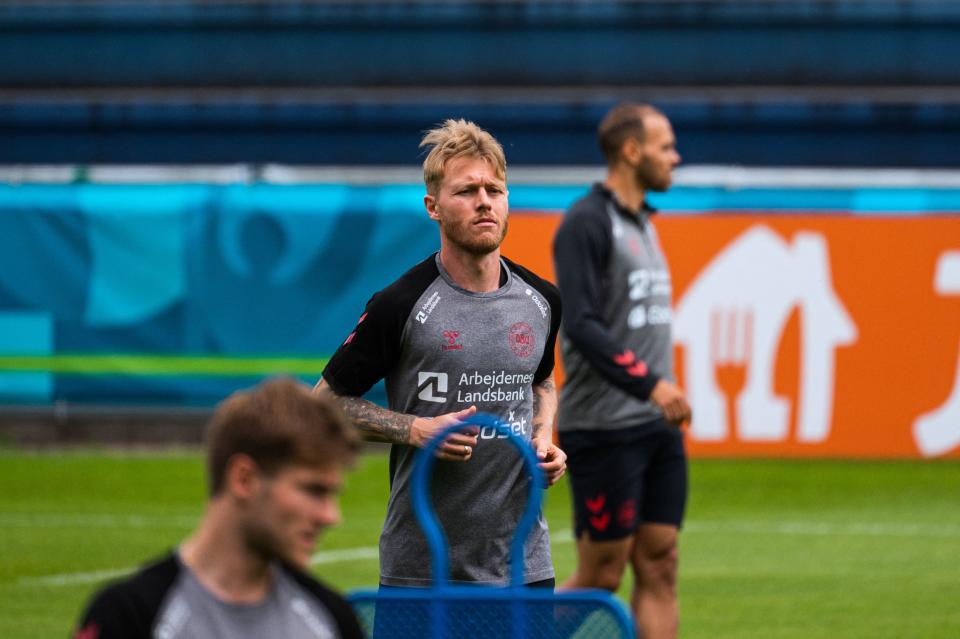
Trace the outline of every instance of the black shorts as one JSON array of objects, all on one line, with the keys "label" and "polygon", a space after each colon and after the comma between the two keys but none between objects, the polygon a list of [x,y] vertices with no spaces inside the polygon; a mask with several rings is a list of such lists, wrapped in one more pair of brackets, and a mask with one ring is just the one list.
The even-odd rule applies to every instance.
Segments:
[{"label": "black shorts", "polygon": [[661,419],[640,426],[612,431],[573,431],[559,433],[560,445],[568,456],[567,463],[574,506],[575,533],[578,539],[585,531],[594,540],[616,540],[632,535],[641,523],[659,523],[682,526],[687,495],[687,462],[682,431]]}]

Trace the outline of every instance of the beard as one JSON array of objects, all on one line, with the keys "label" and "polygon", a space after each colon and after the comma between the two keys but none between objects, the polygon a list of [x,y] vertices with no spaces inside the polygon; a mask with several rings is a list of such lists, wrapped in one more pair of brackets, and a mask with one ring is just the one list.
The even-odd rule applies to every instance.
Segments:
[{"label": "beard", "polygon": [[664,192],[669,189],[672,180],[670,171],[668,170],[665,175],[658,173],[653,165],[649,161],[645,160],[636,167],[636,181],[646,190],[656,192]]},{"label": "beard", "polygon": [[486,234],[478,236],[473,233],[470,227],[471,223],[458,224],[445,222],[441,216],[439,223],[441,233],[448,241],[460,249],[472,255],[480,257],[491,253],[499,248],[506,234],[509,222],[505,219],[497,234],[493,236]]},{"label": "beard", "polygon": [[285,556],[284,550],[272,532],[263,525],[258,522],[251,522],[243,531],[243,536],[247,549],[254,555],[265,561],[272,561]]},{"label": "beard", "polygon": [[258,502],[246,517],[241,527],[241,533],[247,552],[265,562],[279,561],[303,568],[308,567],[309,555],[305,557],[300,549],[295,547],[291,541],[289,533],[294,524],[290,517],[271,508],[269,490],[266,490],[255,498]]}]

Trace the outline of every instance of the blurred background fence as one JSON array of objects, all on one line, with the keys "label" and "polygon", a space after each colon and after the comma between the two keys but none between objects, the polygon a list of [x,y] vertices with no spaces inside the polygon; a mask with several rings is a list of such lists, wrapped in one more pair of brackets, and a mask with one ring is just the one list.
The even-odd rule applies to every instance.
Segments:
[{"label": "blurred background fence", "polygon": [[508,145],[512,164],[589,164],[600,160],[592,138],[596,122],[610,103],[626,98],[653,101],[666,110],[682,133],[687,162],[754,165],[953,166],[960,115],[957,92],[960,85],[960,5],[946,0],[802,0],[548,1],[498,0],[445,2],[265,0],[9,0],[0,6],[0,163],[180,163],[415,164],[420,130],[443,118],[459,114],[484,123]]}]

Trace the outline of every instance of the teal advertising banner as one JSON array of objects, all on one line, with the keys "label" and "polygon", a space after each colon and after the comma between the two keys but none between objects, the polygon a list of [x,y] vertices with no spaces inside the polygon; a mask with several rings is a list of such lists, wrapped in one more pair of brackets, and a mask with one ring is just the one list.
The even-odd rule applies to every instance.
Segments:
[{"label": "teal advertising banner", "polygon": [[[439,247],[437,229],[423,211],[423,184],[188,184],[7,184],[0,185],[0,404],[47,405],[56,402],[149,406],[209,406],[233,391],[273,374],[290,374],[312,383],[361,313],[370,296]],[[814,187],[718,186],[679,185],[653,201],[671,214],[696,215],[732,213],[819,212],[899,216],[960,210],[960,188]],[[587,189],[587,184],[511,185],[511,209],[514,216],[561,212]],[[380,388],[370,397],[383,400]]]},{"label": "teal advertising banner", "polygon": [[368,297],[438,247],[437,232],[422,210],[422,186],[349,187],[345,186],[203,185],[118,186],[114,185],[0,185],[0,403],[46,404],[58,400],[81,403],[208,405],[266,375],[284,373],[315,381],[332,353],[360,315]]}]

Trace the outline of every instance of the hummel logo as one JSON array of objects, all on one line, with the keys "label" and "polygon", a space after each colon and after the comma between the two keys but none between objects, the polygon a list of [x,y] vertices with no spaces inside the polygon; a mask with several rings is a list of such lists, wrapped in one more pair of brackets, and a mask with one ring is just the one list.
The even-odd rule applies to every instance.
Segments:
[{"label": "hummel logo", "polygon": [[592,527],[596,530],[601,532],[605,531],[608,526],[610,522],[610,514],[604,512],[602,516],[590,516],[589,521]]},{"label": "hummel logo", "polygon": [[446,397],[437,393],[446,393],[448,389],[448,377],[446,373],[428,372],[422,371],[418,373],[418,398],[422,400],[431,402],[442,403],[446,401]]},{"label": "hummel logo", "polygon": [[457,350],[462,350],[463,348],[462,344],[457,343],[461,332],[457,331],[446,330],[442,332],[443,337],[447,340],[447,343],[442,345],[442,351]]},{"label": "hummel logo", "polygon": [[600,513],[603,509],[605,504],[605,496],[602,492],[593,499],[587,498],[585,500],[585,504],[590,512],[596,514]]}]

